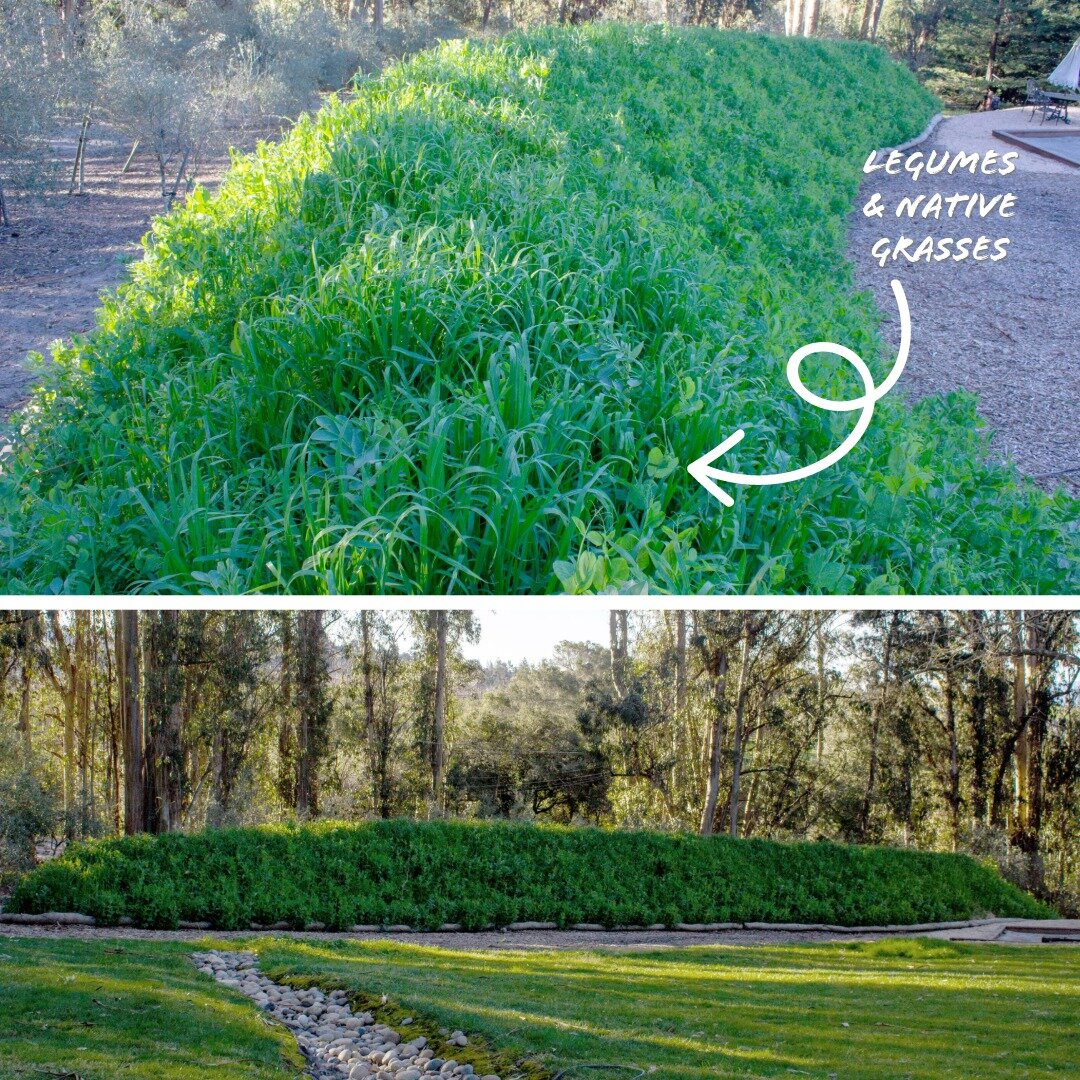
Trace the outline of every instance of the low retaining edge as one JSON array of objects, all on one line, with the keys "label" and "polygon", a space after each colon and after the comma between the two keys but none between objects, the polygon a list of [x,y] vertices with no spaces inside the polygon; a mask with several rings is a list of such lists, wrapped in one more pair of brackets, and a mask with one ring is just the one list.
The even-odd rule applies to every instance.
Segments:
[{"label": "low retaining edge", "polygon": [[[713,923],[678,923],[670,927],[663,925],[606,927],[596,923],[577,923],[563,929],[553,922],[524,921],[501,927],[490,925],[477,932],[499,931],[504,932],[554,931],[591,932],[649,932],[670,931],[688,933],[708,933],[739,930],[793,932],[823,932],[845,934],[894,934],[959,929],[989,925],[1003,921],[994,917],[931,923],[854,926],[814,923],[772,923],[757,921]],[[40,914],[0,913],[0,924],[53,926],[60,925],[99,926],[95,917],[73,912],[48,912]],[[351,926],[348,932],[357,934],[451,932],[470,933],[455,922],[439,926],[438,931],[425,931],[401,924],[389,925],[359,924]],[[285,921],[266,925],[252,922],[246,930],[254,933],[287,931],[292,927]],[[210,922],[180,920],[178,926],[180,930],[209,931],[214,928]],[[327,932],[325,923],[313,922],[305,925],[304,932]],[[133,920],[124,916],[116,925],[133,926]]]}]

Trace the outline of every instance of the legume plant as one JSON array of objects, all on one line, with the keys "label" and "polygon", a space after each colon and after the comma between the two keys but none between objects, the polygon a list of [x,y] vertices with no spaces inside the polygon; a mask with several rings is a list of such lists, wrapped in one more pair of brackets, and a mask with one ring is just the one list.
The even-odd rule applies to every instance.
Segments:
[{"label": "legume plant", "polygon": [[[445,43],[370,80],[234,167],[216,197],[198,191],[182,209],[156,221],[131,280],[105,299],[96,331],[58,351],[49,387],[37,395],[0,482],[4,530],[0,577],[10,591],[619,592],[1070,592],[1077,586],[1077,502],[1023,483],[1013,469],[987,463],[971,397],[956,395],[910,405],[895,391],[882,400],[864,441],[838,466],[795,485],[737,491],[735,508],[721,508],[684,468],[739,426],[749,433],[725,467],[769,473],[815,461],[841,442],[854,419],[801,405],[783,375],[789,354],[820,338],[855,348],[880,378],[889,365],[871,295],[853,290],[844,230],[868,151],[914,136],[937,107],[910,75],[873,46],[708,31],[607,25],[536,31],[489,44]],[[819,364],[803,373],[819,394],[855,396],[849,372]]]}]

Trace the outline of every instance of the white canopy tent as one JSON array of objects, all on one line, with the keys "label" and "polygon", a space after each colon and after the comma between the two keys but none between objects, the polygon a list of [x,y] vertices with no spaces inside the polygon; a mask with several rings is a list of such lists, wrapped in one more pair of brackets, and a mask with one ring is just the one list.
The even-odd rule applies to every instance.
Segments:
[{"label": "white canopy tent", "polygon": [[1061,62],[1048,77],[1048,81],[1052,84],[1074,90],[1080,88],[1080,39],[1078,39]]}]

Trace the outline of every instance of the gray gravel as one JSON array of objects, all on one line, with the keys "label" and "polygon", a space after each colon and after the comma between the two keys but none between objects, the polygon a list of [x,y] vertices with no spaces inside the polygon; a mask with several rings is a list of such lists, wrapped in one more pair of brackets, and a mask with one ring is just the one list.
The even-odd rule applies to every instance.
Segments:
[{"label": "gray gravel", "polygon": [[[1025,153],[1008,177],[963,174],[911,181],[906,172],[890,178],[878,171],[865,179],[851,224],[850,252],[859,286],[872,288],[881,310],[892,317],[882,330],[895,347],[900,337],[889,281],[895,276],[903,283],[912,313],[913,339],[909,362],[897,388],[915,398],[962,388],[979,394],[979,411],[993,431],[992,454],[1012,457],[1021,469],[1049,489],[1061,483],[1080,493],[1080,169],[1071,169]],[[908,236],[1009,236],[1009,255],[999,262],[888,263],[880,269],[869,251],[881,236],[897,237],[901,232]],[[902,197],[937,192],[947,196],[953,192],[1014,193],[1019,201],[1012,219],[897,220],[891,210]],[[997,149],[999,155],[1016,149],[988,135],[990,125],[1013,129],[1027,123],[1017,110],[948,119],[918,151]],[[860,210],[875,191],[890,208],[885,218],[866,219]]]},{"label": "gray gravel", "polygon": [[398,933],[383,931],[368,933],[351,932],[150,930],[126,927],[52,926],[0,924],[0,938],[67,938],[81,940],[133,940],[199,942],[207,940],[248,941],[263,936],[312,941],[364,941],[389,940],[429,947],[468,951],[501,950],[538,950],[639,949],[675,948],[714,945],[779,945],[806,942],[866,940],[903,935],[834,933],[823,931],[790,931],[736,930],[704,932],[660,931],[571,931],[563,930],[508,932],[420,932]]},{"label": "gray gravel", "polygon": [[848,933],[739,929],[707,932],[663,931],[575,931],[561,930],[514,932],[422,932],[396,933],[385,931],[368,933],[336,932],[272,931],[260,933],[249,931],[148,930],[126,927],[54,926],[0,924],[0,937],[51,939],[204,942],[208,939],[245,942],[265,936],[312,942],[388,940],[464,952],[492,950],[649,950],[712,946],[779,946],[802,943],[879,940],[891,937],[929,936],[971,941],[1004,941],[1007,927],[1019,928],[1030,921],[1033,940],[1043,932],[1065,931],[1080,937],[1080,920],[1055,922],[1003,919],[962,929],[926,931],[900,930],[890,933]]},{"label": "gray gravel", "polygon": [[[344,990],[327,993],[317,988],[298,990],[274,982],[260,972],[254,953],[212,950],[193,954],[192,959],[200,972],[243,994],[290,1030],[308,1064],[306,1074],[318,1080],[472,1080],[473,1066],[439,1056],[422,1035],[411,1037],[377,1022],[370,1013],[353,1013]],[[460,1030],[450,1034],[446,1041],[448,1047],[467,1045],[467,1038]],[[501,1080],[494,1073],[478,1080]]]}]

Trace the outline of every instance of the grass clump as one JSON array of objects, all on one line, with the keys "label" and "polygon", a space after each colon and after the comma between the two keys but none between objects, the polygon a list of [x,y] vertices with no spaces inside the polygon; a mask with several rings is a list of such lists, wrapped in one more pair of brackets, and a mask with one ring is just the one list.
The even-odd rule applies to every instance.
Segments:
[{"label": "grass clump", "polygon": [[299,929],[314,921],[332,927],[405,924],[421,930],[455,922],[470,930],[519,921],[543,921],[565,926],[582,921],[612,926],[738,921],[817,922],[847,925],[909,924],[994,914],[1015,917],[1051,916],[1052,910],[967,856],[821,843],[785,843],[687,835],[492,824],[394,820],[355,825],[329,822],[98,840],[75,845],[20,880],[8,905],[13,912],[79,911],[110,924],[125,916],[144,926],[175,927],[179,921],[204,921],[221,930],[284,923]]},{"label": "grass clump", "polygon": [[[740,425],[750,432],[731,466],[760,473],[813,462],[837,446],[851,420],[801,406],[783,376],[788,355],[808,340],[839,340],[885,371],[871,298],[853,292],[844,227],[868,151],[914,136],[937,106],[911,75],[870,45],[667,28],[606,25],[532,31],[494,44],[445,44],[361,84],[354,101],[332,103],[277,144],[238,161],[216,197],[197,192],[182,210],[156,221],[145,260],[103,308],[95,332],[58,351],[51,388],[38,394],[0,486],[4,526],[0,579],[11,592],[588,592],[618,590],[836,592],[1069,592],[1077,582],[1076,502],[1022,485],[1013,470],[985,463],[972,399],[956,395],[911,406],[890,393],[862,444],[839,465],[796,485],[739,491],[736,508],[722,511],[683,468]],[[819,392],[851,397],[843,372],[819,369],[811,379]]]},{"label": "grass clump", "polygon": [[916,1080],[1011,1080],[1018,1076],[1067,1076],[1074,1072],[1080,981],[1070,948],[1008,948],[910,940],[900,952],[883,950],[882,944],[683,949],[652,952],[457,951],[381,942],[264,942],[255,944],[264,967],[322,978],[349,989],[391,994],[415,1015],[431,1016],[441,1024],[485,1035],[491,1043],[582,1080],[599,1074],[570,1068],[579,1063],[631,1065],[671,1080],[797,1075],[865,1080],[900,1077]]},{"label": "grass clump", "polygon": [[45,1076],[105,1080],[203,1080],[207,1075],[226,1080],[295,1080],[305,1064],[292,1037],[285,1029],[268,1026],[247,1001],[198,974],[188,958],[190,944],[114,941],[24,940],[0,937],[0,1079],[19,1080]]}]

